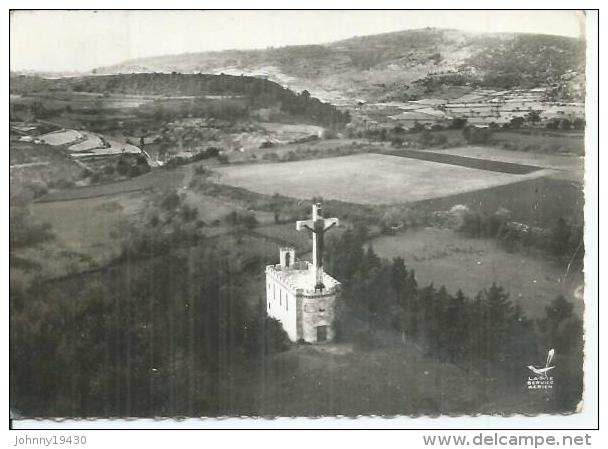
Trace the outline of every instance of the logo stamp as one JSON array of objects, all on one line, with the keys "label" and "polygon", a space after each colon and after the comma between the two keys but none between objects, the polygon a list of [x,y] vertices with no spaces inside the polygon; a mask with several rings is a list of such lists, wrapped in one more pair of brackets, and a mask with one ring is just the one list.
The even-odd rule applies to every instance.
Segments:
[{"label": "logo stamp", "polygon": [[545,366],[541,368],[538,368],[532,365],[526,366],[530,371],[534,373],[534,376],[528,376],[527,383],[527,387],[529,390],[546,389],[553,389],[554,380],[553,376],[549,376],[549,372],[555,368],[555,366],[551,364],[555,354],[555,350],[550,348],[547,358]]}]

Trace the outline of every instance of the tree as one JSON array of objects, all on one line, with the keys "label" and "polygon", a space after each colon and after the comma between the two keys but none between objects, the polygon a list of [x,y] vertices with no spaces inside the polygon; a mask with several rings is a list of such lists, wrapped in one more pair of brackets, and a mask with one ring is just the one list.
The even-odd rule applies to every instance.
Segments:
[{"label": "tree", "polygon": [[521,128],[521,127],[524,123],[524,119],[525,118],[517,116],[519,117],[515,117],[510,120],[509,124],[511,128],[517,128],[515,129]]},{"label": "tree", "polygon": [[555,349],[556,361],[558,367],[553,375],[557,378],[554,387],[555,394],[554,398],[556,409],[561,410],[575,410],[582,397],[583,387],[584,332],[582,322],[573,312],[573,304],[569,302],[559,295],[546,309],[546,316],[538,322],[540,332],[541,332],[543,352],[550,348]]},{"label": "tree", "polygon": [[534,111],[531,111],[526,115],[525,120],[533,124],[535,124],[541,121],[540,111],[532,110]]},{"label": "tree", "polygon": [[116,172],[122,176],[126,176],[129,172],[130,168],[130,164],[127,161],[125,157],[121,155],[117,163],[116,168]]},{"label": "tree", "polygon": [[584,119],[580,118],[575,118],[572,123],[572,127],[577,130],[584,130],[586,126],[586,123]]},{"label": "tree", "polygon": [[453,129],[463,129],[467,124],[467,118],[453,118],[450,124],[450,128]]},{"label": "tree", "polygon": [[491,128],[487,127],[469,126],[464,127],[462,132],[463,136],[468,143],[477,144],[481,144],[486,143],[490,140],[492,133]]},{"label": "tree", "polygon": [[416,133],[424,131],[426,129],[425,126],[416,120],[415,120],[412,129],[411,127],[411,132],[414,133]]},{"label": "tree", "polygon": [[270,200],[270,208],[273,213],[274,221],[275,225],[276,224],[280,223],[280,214],[282,206],[280,199],[280,197],[278,193],[274,193],[276,194],[273,194]]},{"label": "tree", "polygon": [[403,292],[408,273],[405,264],[404,259],[401,257],[394,258],[392,263],[391,278],[391,285],[393,289],[397,295],[401,295]]},{"label": "tree", "polygon": [[180,206],[181,202],[181,198],[175,190],[171,190],[163,195],[160,200],[160,204],[161,208],[167,211],[172,211],[176,209]]},{"label": "tree", "polygon": [[505,345],[509,340],[512,335],[510,331],[512,327],[512,320],[513,306],[508,295],[501,286],[500,288],[494,282],[490,288],[482,292],[483,307],[485,308],[485,317],[487,321],[479,324],[486,328],[485,336],[488,347],[493,349],[487,355],[490,360],[501,362],[505,362],[506,350]]},{"label": "tree", "polygon": [[545,307],[546,316],[544,325],[553,336],[555,335],[559,326],[563,321],[572,317],[574,305],[566,300],[561,294],[555,299],[553,300],[549,306]]},{"label": "tree", "polygon": [[402,135],[405,133],[405,129],[400,125],[396,125],[393,129],[393,133],[397,135]]},{"label": "tree", "polygon": [[462,217],[462,223],[459,230],[468,236],[473,237],[478,237],[482,234],[483,228],[483,219],[481,213],[474,211],[466,210]]},{"label": "tree", "polygon": [[564,256],[568,251],[569,247],[569,243],[571,232],[570,228],[564,219],[560,217],[550,231],[550,249],[553,254],[558,257]]}]

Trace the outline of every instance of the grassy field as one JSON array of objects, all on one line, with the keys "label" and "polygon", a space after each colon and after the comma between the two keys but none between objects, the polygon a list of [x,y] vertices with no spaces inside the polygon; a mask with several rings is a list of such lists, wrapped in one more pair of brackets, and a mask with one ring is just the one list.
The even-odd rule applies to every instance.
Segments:
[{"label": "grassy field", "polygon": [[450,293],[455,293],[460,287],[467,296],[473,296],[480,290],[490,287],[493,282],[505,288],[510,294],[511,299],[520,303],[523,309],[529,317],[540,318],[545,314],[544,308],[557,296],[561,294],[568,300],[575,303],[575,311],[582,316],[583,306],[582,302],[574,297],[574,291],[583,281],[581,273],[571,273],[567,276],[551,262],[533,254],[527,255],[521,252],[508,253],[493,240],[467,238],[448,230],[433,228],[427,228],[420,230],[412,230],[392,236],[384,236],[374,239],[370,243],[379,256],[388,258],[403,257],[408,268],[415,270],[419,285],[423,286],[433,283],[437,288],[444,284]]},{"label": "grassy field", "polygon": [[418,201],[508,184],[543,175],[545,171],[539,171],[526,175],[515,175],[491,172],[451,165],[387,155],[373,154],[362,154],[344,157],[271,164],[238,165],[218,168],[222,183],[236,186],[264,194],[280,193],[286,196],[305,199],[315,196],[361,204],[391,204]]},{"label": "grassy field", "polygon": [[11,265],[11,281],[26,282],[33,276],[40,276],[44,278],[53,278],[87,270],[107,264],[120,253],[123,236],[127,226],[137,220],[143,205],[143,199],[140,193],[130,193],[107,198],[101,197],[50,203],[33,203],[29,206],[32,216],[37,222],[50,224],[53,238],[37,245],[15,249],[11,255],[38,268],[30,269]]},{"label": "grassy field", "polygon": [[[259,378],[246,373],[232,379],[228,404],[245,404],[265,416],[318,416],[343,415],[347,416],[366,415],[428,415],[472,413],[476,414],[503,413],[539,413],[543,406],[538,400],[538,395],[530,394],[522,388],[497,379],[493,382],[485,382],[478,376],[454,365],[423,356],[414,345],[408,342],[404,345],[389,345],[369,351],[365,351],[347,344],[336,344],[297,347],[269,359]],[[247,402],[238,396],[244,392],[252,395]]]},{"label": "grassy field", "polygon": [[103,248],[112,247],[117,240],[115,235],[120,226],[125,225],[138,215],[143,205],[143,197],[137,193],[132,193],[108,198],[101,197],[50,203],[35,203],[31,206],[32,214],[44,222],[50,223],[59,239],[67,246],[74,251],[92,252],[103,251]]}]

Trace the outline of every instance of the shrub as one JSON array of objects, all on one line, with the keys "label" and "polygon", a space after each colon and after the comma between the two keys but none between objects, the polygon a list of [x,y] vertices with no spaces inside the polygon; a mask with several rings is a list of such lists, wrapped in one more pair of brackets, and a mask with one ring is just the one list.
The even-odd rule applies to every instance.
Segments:
[{"label": "shrub", "polygon": [[467,124],[467,119],[465,118],[453,118],[450,124],[450,128],[453,129],[463,129]]},{"label": "shrub", "polygon": [[277,161],[279,158],[278,154],[274,152],[268,152],[270,153],[265,153],[262,157],[263,160],[273,161]]},{"label": "shrub", "polygon": [[274,145],[274,143],[270,141],[265,141],[260,145],[260,149],[264,149],[273,147]]},{"label": "shrub", "polygon": [[491,138],[492,132],[491,128],[487,127],[467,126],[462,131],[463,136],[468,143],[475,144],[484,144],[488,142]]},{"label": "shrub", "polygon": [[55,238],[50,224],[36,221],[30,214],[29,210],[20,208],[10,208],[9,225],[10,230],[9,235],[10,248],[24,247],[33,246],[48,240]]},{"label": "shrub", "polygon": [[577,130],[584,130],[586,125],[586,123],[584,119],[580,118],[575,118],[572,123],[572,127]]},{"label": "shrub", "polygon": [[217,157],[220,153],[220,152],[219,148],[214,147],[210,147],[205,150],[205,152],[208,158]]},{"label": "shrub", "polygon": [[559,128],[563,130],[569,130],[572,128],[572,124],[569,119],[564,119],[560,121],[560,123]]}]

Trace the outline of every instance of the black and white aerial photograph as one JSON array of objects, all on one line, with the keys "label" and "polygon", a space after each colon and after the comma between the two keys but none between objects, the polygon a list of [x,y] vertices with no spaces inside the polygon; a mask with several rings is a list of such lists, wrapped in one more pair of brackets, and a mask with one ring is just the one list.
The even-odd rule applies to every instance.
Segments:
[{"label": "black and white aerial photograph", "polygon": [[9,143],[10,183],[9,387],[11,420],[162,418],[237,418],[258,422],[285,417],[415,417],[551,416],[574,417],[585,410],[585,365],[594,354],[584,351],[590,302],[585,280],[590,246],[585,244],[586,158],[599,148],[584,145],[590,110],[587,103],[589,12],[570,10],[37,10],[10,10]]}]

